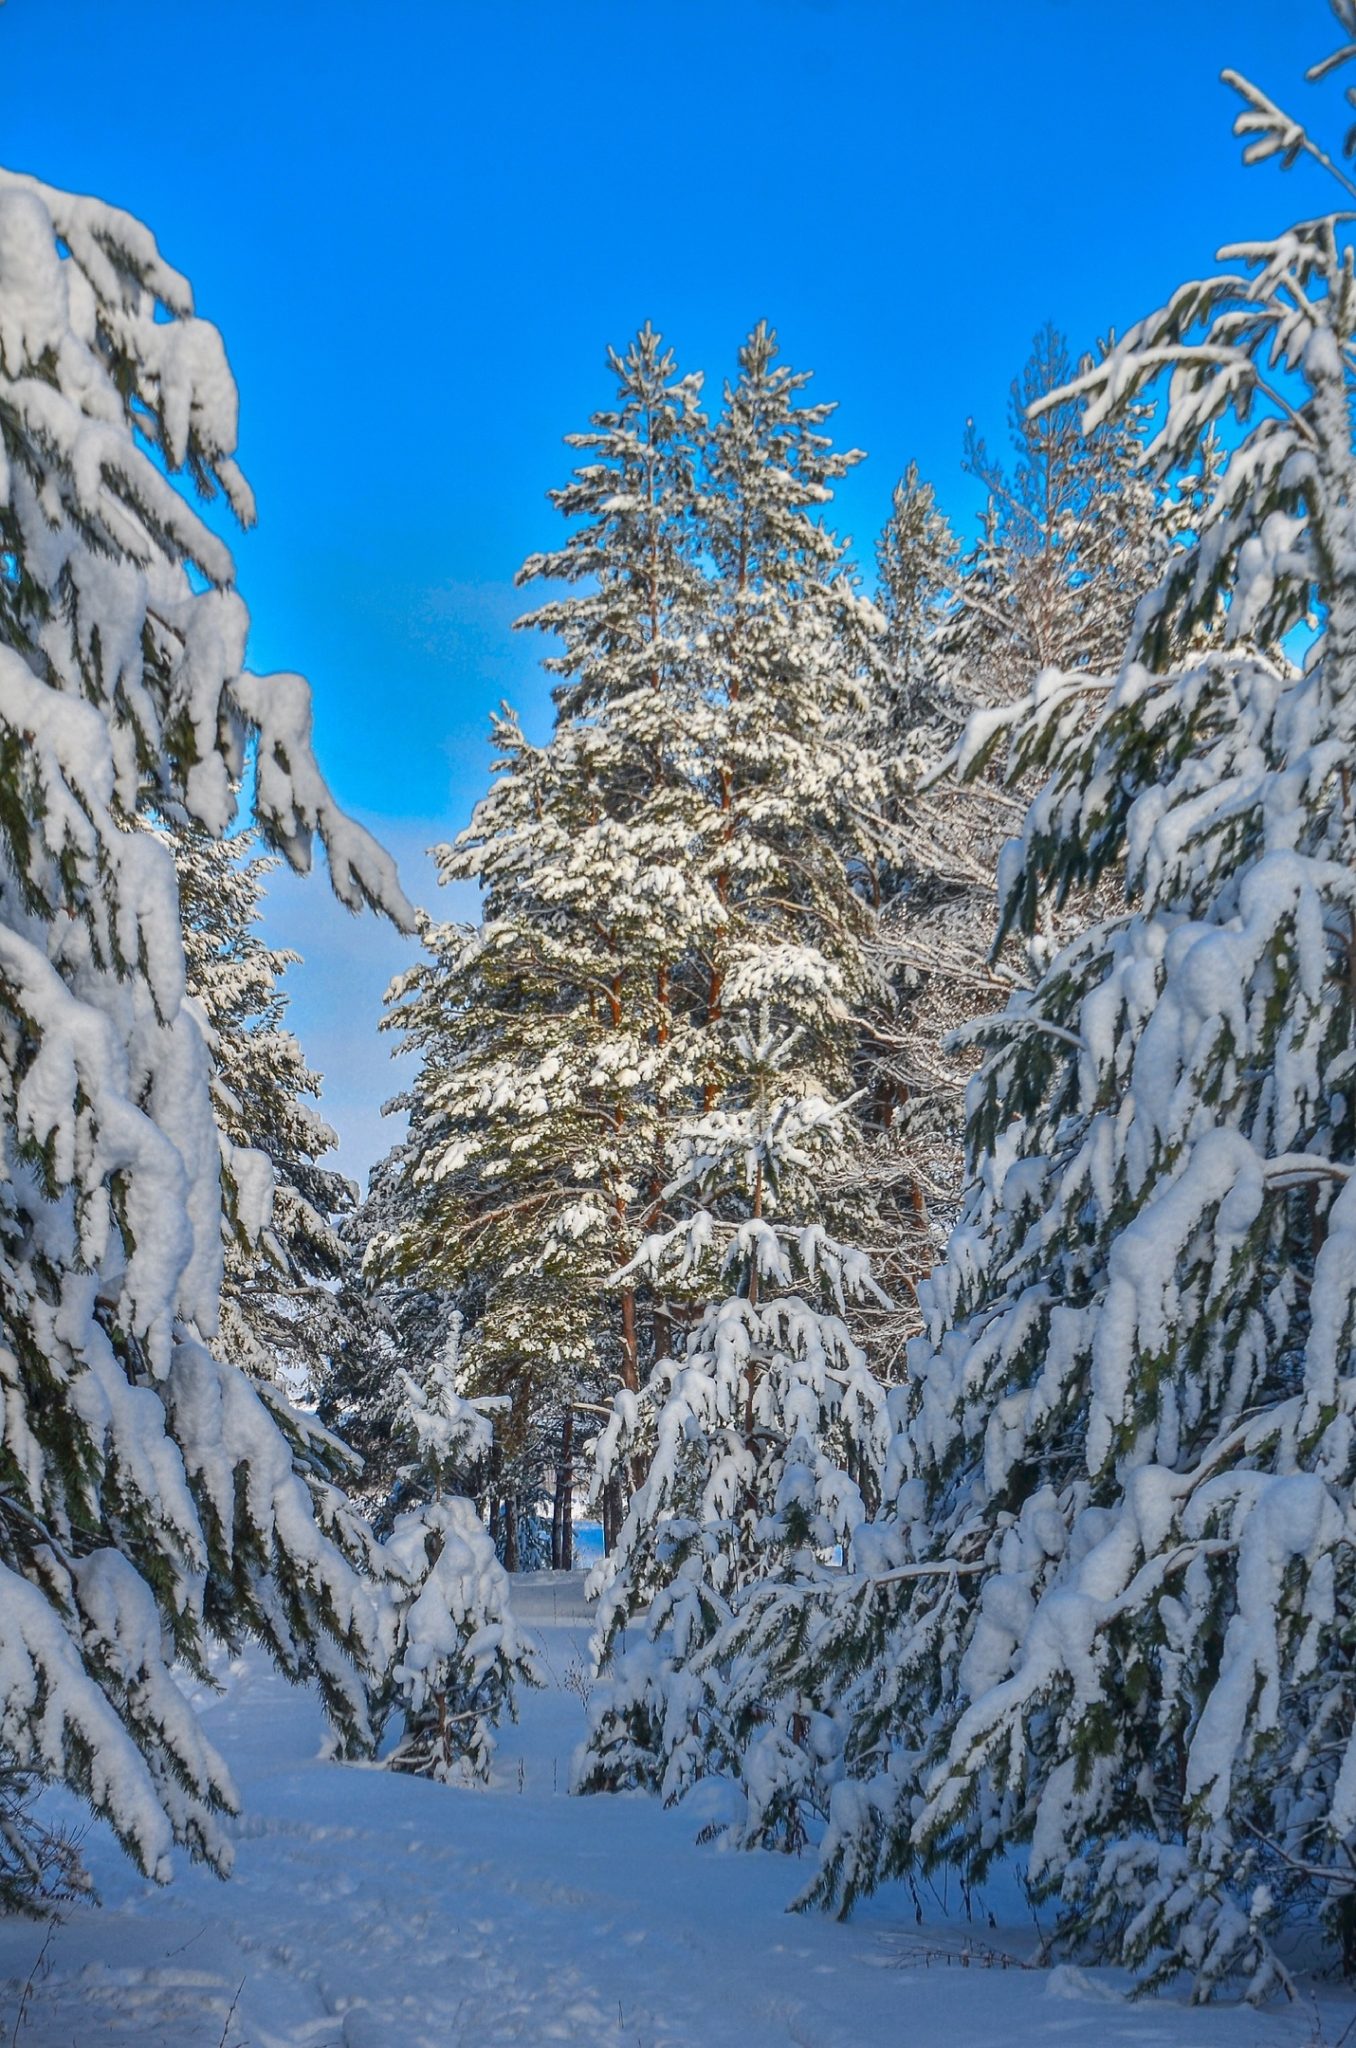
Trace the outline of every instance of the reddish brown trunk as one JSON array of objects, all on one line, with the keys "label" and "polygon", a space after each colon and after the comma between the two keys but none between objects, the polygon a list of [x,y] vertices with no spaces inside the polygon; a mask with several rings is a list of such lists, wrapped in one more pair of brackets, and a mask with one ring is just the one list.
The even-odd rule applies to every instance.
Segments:
[{"label": "reddish brown trunk", "polygon": [[636,1309],[636,1297],[634,1289],[628,1288],[621,1293],[622,1344],[621,1374],[623,1385],[632,1391],[639,1391],[638,1349]]},{"label": "reddish brown trunk", "polygon": [[723,981],[723,969],[716,964],[711,970],[708,986],[707,1011],[707,1023],[713,1022],[719,1019],[722,1013]]},{"label": "reddish brown trunk", "polygon": [[[754,1433],[754,1402],[757,1385],[757,1368],[751,1357],[746,1370],[746,1411],[745,1422],[746,1436],[751,1446]],[[761,1161],[756,1169],[752,1203],[752,1213],[755,1220],[762,1218],[763,1172]],[[748,1278],[747,1297],[751,1307],[756,1307],[759,1297],[759,1271],[756,1261],[751,1265]]]},{"label": "reddish brown trunk", "polygon": [[603,1491],[602,1502],[603,1539],[605,1554],[610,1555],[615,1548],[624,1516],[621,1482],[615,1477],[608,1482]]},{"label": "reddish brown trunk", "polygon": [[[708,986],[706,1023],[710,1026],[722,1016],[723,971],[719,965],[712,965]],[[715,1107],[719,1091],[717,1082],[706,1082],[703,1091],[703,1110],[709,1114]]]},{"label": "reddish brown trunk", "polygon": [[560,1449],[554,1491],[552,1525],[552,1563],[555,1570],[569,1570],[573,1569],[573,1493],[574,1475],[573,1448],[575,1421],[573,1407],[567,1407],[562,1420]]}]

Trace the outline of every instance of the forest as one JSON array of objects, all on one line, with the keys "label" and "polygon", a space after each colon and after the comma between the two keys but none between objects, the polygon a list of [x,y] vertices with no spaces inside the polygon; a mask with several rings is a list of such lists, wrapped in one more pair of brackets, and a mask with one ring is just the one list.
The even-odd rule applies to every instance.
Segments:
[{"label": "forest", "polygon": [[[1326,176],[1332,211],[1241,243],[1122,332],[1069,338],[1045,323],[1012,377],[1002,438],[965,428],[964,467],[987,507],[971,540],[910,462],[872,546],[835,531],[834,492],[862,455],[835,437],[835,404],[761,320],[715,377],[647,323],[609,348],[517,584],[554,707],[543,738],[502,707],[489,786],[435,859],[475,922],[412,904],[386,851],[331,796],[307,683],[247,666],[248,615],[224,525],[254,523],[224,342],[144,225],[115,206],[0,170],[0,1906],[30,1930],[87,1911],[86,1811],[145,1880],[245,1856],[250,1807],[202,1704],[248,1664],[318,1701],[335,1772],[377,1763],[429,1803],[494,1785],[514,1717],[552,1676],[542,1601],[567,1575],[589,1605],[557,1858],[618,1792],[676,1808],[681,1841],[782,1856],[724,1859],[722,1886],[768,1867],[782,1903],[843,1917],[884,1898],[921,1926],[943,1885],[1016,1887],[1039,1935],[1022,1967],[1107,1966],[1134,1992],[1294,2004],[1315,1973],[1356,1974],[1356,176],[1356,0],[1329,0],[1302,109],[1232,72],[1236,135],[1261,178],[1302,163]],[[319,850],[339,901],[418,940],[386,1000],[397,1139],[362,1192],[335,1167],[320,1081],[287,1017],[288,951],[261,929],[269,877]],[[343,2041],[548,2037],[414,2029]],[[40,2025],[31,1976],[13,2025]]]}]

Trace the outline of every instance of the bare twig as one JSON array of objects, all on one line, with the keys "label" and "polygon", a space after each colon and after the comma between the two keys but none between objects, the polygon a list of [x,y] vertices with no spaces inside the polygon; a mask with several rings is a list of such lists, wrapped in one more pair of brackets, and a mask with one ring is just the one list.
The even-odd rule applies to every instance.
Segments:
[{"label": "bare twig", "polygon": [[242,1977],[227,2013],[220,2038],[218,2048],[227,2048],[229,2031],[238,2008],[240,1998],[246,1983],[247,1979]]},{"label": "bare twig", "polygon": [[10,2039],[10,2048],[16,2048],[21,2027],[25,2024],[32,1994],[58,1927],[63,1924],[59,1917],[54,1915],[50,1921],[43,1941],[24,1986]]},{"label": "bare twig", "polygon": [[207,1930],[209,1923],[204,1922],[197,1932],[175,1948],[165,1952],[165,1959],[167,1960],[184,1952],[187,1948],[195,1943]]}]

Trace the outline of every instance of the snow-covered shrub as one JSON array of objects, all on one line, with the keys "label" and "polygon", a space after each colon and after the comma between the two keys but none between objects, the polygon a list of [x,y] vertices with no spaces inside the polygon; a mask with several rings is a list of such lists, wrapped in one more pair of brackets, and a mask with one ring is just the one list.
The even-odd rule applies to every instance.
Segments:
[{"label": "snow-covered shrub", "polygon": [[474,1503],[462,1496],[448,1495],[398,1515],[385,1547],[393,1585],[399,1584],[392,1686],[406,1725],[388,1759],[390,1767],[446,1780],[458,1775],[487,1778],[494,1749],[494,1728],[507,1712],[512,1714],[514,1684],[537,1682],[530,1652],[511,1615],[509,1580]]},{"label": "snow-covered shrub", "polygon": [[539,1683],[530,1649],[518,1630],[510,1608],[510,1582],[474,1501],[458,1490],[469,1471],[483,1464],[492,1446],[491,1414],[502,1400],[466,1401],[456,1390],[461,1323],[454,1318],[448,1349],[431,1365],[422,1386],[402,1371],[404,1429],[414,1455],[401,1474],[400,1499],[414,1502],[396,1515],[381,1554],[381,1590],[390,1674],[385,1706],[404,1717],[404,1729],[388,1758],[389,1767],[447,1780],[455,1776],[488,1777],[494,1747],[494,1728],[506,1712],[513,1714],[513,1686]]}]

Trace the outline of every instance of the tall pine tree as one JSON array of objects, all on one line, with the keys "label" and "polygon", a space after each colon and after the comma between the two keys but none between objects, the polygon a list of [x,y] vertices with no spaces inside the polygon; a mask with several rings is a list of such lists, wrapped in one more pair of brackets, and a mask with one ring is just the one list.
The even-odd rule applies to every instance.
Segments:
[{"label": "tall pine tree", "polygon": [[778,364],[775,335],[762,325],[747,339],[706,450],[700,548],[712,571],[705,641],[709,685],[697,710],[695,761],[706,811],[698,848],[722,916],[702,946],[701,1102],[674,1130],[668,1149],[677,1219],[648,1238],[636,1262],[685,1307],[682,1337],[638,1394],[624,1389],[598,1451],[602,1476],[626,1466],[639,1483],[615,1554],[598,1573],[601,1657],[614,1664],[626,1620],[648,1606],[647,1636],[671,1640],[623,1658],[599,1696],[577,1781],[586,1789],[644,1781],[674,1797],[694,1775],[716,1770],[744,1777],[742,1839],[799,1842],[818,1774],[798,1709],[756,1741],[767,1712],[757,1693],[732,1706],[720,1644],[751,1584],[817,1571],[816,1551],[849,1539],[871,1494],[872,1448],[884,1402],[845,1319],[872,1283],[854,1238],[866,1222],[851,1159],[859,1141],[840,1105],[852,1087],[857,1010],[871,985],[869,885],[883,841],[884,773],[877,753],[880,615],[864,602],[821,512],[856,454],[835,451],[824,429],[833,407],[805,397],[808,375]]},{"label": "tall pine tree", "polygon": [[624,354],[609,354],[617,401],[568,442],[582,457],[571,480],[551,496],[572,527],[560,549],[530,557],[519,578],[565,586],[520,623],[557,637],[545,667],[557,678],[555,730],[545,746],[532,746],[508,714],[496,722],[497,780],[458,842],[439,853],[442,878],[477,881],[484,897],[481,926],[432,932],[431,958],[400,985],[393,1019],[419,1053],[417,1153],[410,1159],[420,1214],[392,1248],[398,1263],[456,1290],[478,1285],[464,1357],[476,1391],[509,1394],[513,1406],[500,1442],[510,1453],[526,1446],[545,1407],[553,1413],[561,1459],[568,1460],[575,1400],[641,1384],[654,1352],[653,1316],[633,1279],[614,1291],[607,1284],[659,1218],[664,1182],[664,1130],[695,1089],[692,961],[701,933],[721,912],[694,874],[690,851],[703,807],[689,763],[701,576],[693,517],[700,389],[647,326]]}]

